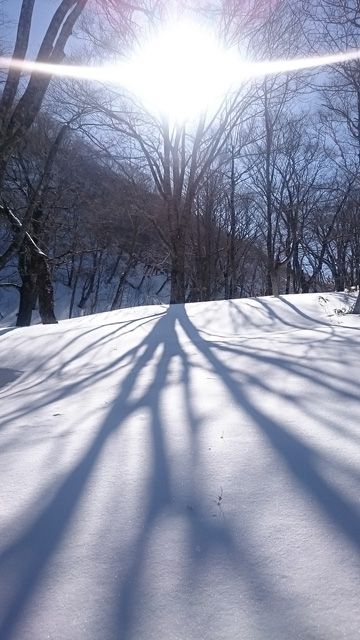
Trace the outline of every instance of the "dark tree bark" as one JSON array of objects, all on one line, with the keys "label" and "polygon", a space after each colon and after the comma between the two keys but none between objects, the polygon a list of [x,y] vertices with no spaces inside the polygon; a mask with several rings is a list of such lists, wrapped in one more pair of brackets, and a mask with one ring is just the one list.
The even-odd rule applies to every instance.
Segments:
[{"label": "dark tree bark", "polygon": [[[0,103],[0,194],[1,194],[7,166],[12,155],[20,142],[26,135],[39,112],[52,77],[51,74],[41,74],[34,70],[31,74],[28,85],[16,105],[15,100],[21,73],[20,68],[10,67]],[[62,0],[54,14],[40,47],[36,62],[55,64],[59,63],[65,57],[64,48],[71,34],[75,24],[86,5],[88,0]],[[20,15],[16,40],[13,55],[13,59],[21,62],[25,57],[27,51],[31,21],[34,7],[34,0],[23,0]],[[10,246],[0,258],[0,269],[15,253]],[[24,225],[19,233],[23,234],[28,227]],[[23,242],[21,238],[18,247]]]},{"label": "dark tree bark", "polygon": [[[19,251],[19,271],[22,282],[20,289],[20,302],[18,316],[16,326],[30,326],[32,313],[38,295],[41,295],[40,309],[40,313],[43,323],[57,323],[54,313],[53,291],[52,287],[50,271],[46,254],[38,247],[37,243],[29,233],[25,231],[24,239]],[[12,229],[15,234],[23,229],[20,221],[7,206],[2,206],[0,210],[10,222]]]},{"label": "dark tree bark", "polygon": [[[22,282],[20,290],[20,302],[17,322],[17,326],[30,326],[34,303],[39,296],[39,311],[43,324],[55,323],[57,322],[54,312],[53,290],[47,256],[38,250],[38,240],[41,229],[41,220],[43,213],[42,207],[44,195],[50,181],[55,158],[69,126],[63,124],[51,148],[45,164],[44,170],[37,186],[30,197],[27,209],[21,223],[7,208],[3,209],[11,223],[13,232],[13,241],[0,259],[0,269],[14,254],[19,253],[19,272]],[[28,230],[29,226],[34,235],[29,237]],[[28,242],[30,237],[33,242]]]},{"label": "dark tree bark", "polygon": [[31,264],[32,260],[32,257],[26,247],[24,246],[20,252],[19,257],[19,272],[22,283],[19,291],[20,295],[19,309],[17,316],[16,326],[20,327],[29,326],[31,323],[32,314],[36,301],[37,294],[36,289],[36,274],[34,269]]},{"label": "dark tree bark", "polygon": [[54,298],[50,272],[45,255],[37,252],[29,245],[21,251],[19,271],[22,281],[20,289],[20,300],[16,326],[21,327],[30,325],[37,298],[39,299],[39,313],[43,324],[52,324],[57,323],[54,311]]},{"label": "dark tree bark", "polygon": [[43,324],[51,324],[58,323],[54,312],[54,295],[50,270],[45,255],[36,255],[37,273],[37,288],[39,304],[39,313]]}]

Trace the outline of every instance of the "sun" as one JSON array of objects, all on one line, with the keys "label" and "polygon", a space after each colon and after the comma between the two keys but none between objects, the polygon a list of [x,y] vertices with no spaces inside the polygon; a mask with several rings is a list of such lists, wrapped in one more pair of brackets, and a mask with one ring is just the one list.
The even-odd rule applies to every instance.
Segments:
[{"label": "sun", "polygon": [[201,111],[213,107],[216,103],[228,90],[234,79],[233,68],[233,53],[222,48],[214,36],[208,30],[193,22],[179,22],[168,25],[155,37],[147,42],[133,57],[129,64],[128,75],[129,79],[128,88],[138,96],[148,108],[156,110],[173,121],[182,122],[198,116]]},{"label": "sun", "polygon": [[202,111],[215,109],[219,104],[221,99],[230,91],[239,91],[245,81],[271,75],[343,63],[353,60],[360,60],[360,49],[315,57],[254,62],[244,59],[237,49],[224,49],[211,31],[195,22],[182,21],[164,26],[153,38],[148,40],[132,57],[114,64],[106,64],[102,66],[81,66],[69,64],[49,64],[0,56],[0,68],[13,68],[29,74],[33,73],[48,74],[55,76],[82,79],[114,85],[118,85],[137,96],[149,110],[159,113],[173,123],[196,119]]}]

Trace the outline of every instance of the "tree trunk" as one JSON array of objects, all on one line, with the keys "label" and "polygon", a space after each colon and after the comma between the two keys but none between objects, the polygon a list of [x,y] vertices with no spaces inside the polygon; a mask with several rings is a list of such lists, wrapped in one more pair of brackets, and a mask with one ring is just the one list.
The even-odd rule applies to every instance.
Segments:
[{"label": "tree trunk", "polygon": [[19,308],[17,316],[16,326],[19,327],[30,326],[31,322],[32,314],[36,299],[36,279],[34,279],[34,275],[30,273],[22,277],[22,284],[20,290],[20,299]]},{"label": "tree trunk", "polygon": [[277,282],[276,273],[274,273],[274,264],[275,260],[273,242],[273,196],[271,174],[271,156],[273,137],[273,131],[270,113],[267,86],[265,80],[264,89],[264,108],[265,130],[265,188],[266,210],[266,234],[267,256],[267,272],[266,295],[276,295]]},{"label": "tree trunk", "polygon": [[266,277],[266,296],[269,296],[273,294],[273,285],[272,270],[273,258],[268,257],[268,261]]},{"label": "tree trunk", "polygon": [[308,293],[310,289],[310,287],[309,280],[307,280],[305,271],[303,270],[301,270],[301,292],[304,293]]},{"label": "tree trunk", "polygon": [[72,291],[69,310],[69,318],[71,318],[74,305],[77,287],[78,282],[82,266],[83,260],[83,255],[81,255],[80,258],[79,264],[77,268],[75,278],[73,282]]},{"label": "tree trunk", "polygon": [[270,273],[271,285],[272,295],[276,296],[277,298],[279,295],[279,284],[277,271],[276,269],[272,269]]},{"label": "tree trunk", "polygon": [[234,150],[232,150],[231,161],[231,178],[230,205],[230,233],[229,256],[230,282],[229,283],[229,298],[233,298],[237,297],[237,285],[236,262],[236,218],[235,195],[235,163]]},{"label": "tree trunk", "polygon": [[20,295],[19,307],[17,317],[16,326],[21,327],[31,325],[32,312],[36,301],[36,275],[32,266],[32,255],[24,243],[19,253],[19,273],[22,283],[19,291]]},{"label": "tree trunk", "polygon": [[[40,109],[52,77],[52,74],[38,74],[35,69],[31,75],[25,91],[12,111],[9,120],[8,116],[12,106],[8,91],[4,97],[5,109],[1,115],[2,121],[7,123],[0,132],[0,191],[2,188],[7,164],[15,148],[24,137],[34,121]],[[40,47],[36,61],[54,64],[60,63],[64,56],[64,48],[75,24],[83,10],[88,0],[62,0],[55,12]],[[29,0],[22,5],[29,5],[27,9],[27,19],[31,18],[33,3]],[[13,86],[16,86],[16,78],[10,82],[12,101],[15,96]],[[21,46],[21,55],[24,59],[26,48],[25,39]],[[14,77],[14,72],[10,69],[8,77]]]},{"label": "tree trunk", "polygon": [[37,281],[36,286],[38,294],[39,304],[39,311],[42,323],[45,324],[54,324],[58,322],[55,316],[54,309],[54,294],[49,267],[45,256],[39,255],[36,258],[36,263]]},{"label": "tree trunk", "polygon": [[16,326],[28,326],[31,324],[32,314],[37,298],[39,298],[39,312],[43,324],[52,324],[57,323],[54,311],[54,303],[52,282],[47,260],[45,255],[34,253],[28,245],[21,252],[19,259],[19,271],[22,282],[20,289],[20,300]]},{"label": "tree trunk", "polygon": [[117,270],[122,256],[122,252],[120,251],[112,268],[109,276],[106,282],[108,283],[106,284],[111,284],[112,281],[115,276]]},{"label": "tree trunk", "polygon": [[83,288],[81,298],[78,304],[78,308],[83,309],[85,308],[86,304],[90,297],[93,291],[94,287],[95,278],[96,272],[94,271],[88,276],[87,277],[83,286]]},{"label": "tree trunk", "polygon": [[121,308],[122,299],[125,287],[126,281],[127,276],[131,269],[134,263],[134,257],[130,256],[120,277],[119,283],[113,300],[111,306],[110,310],[112,311]]},{"label": "tree trunk", "polygon": [[176,239],[172,242],[173,250],[172,255],[171,274],[170,283],[171,281],[170,304],[184,304],[186,299],[185,268],[185,235],[183,231],[179,231]]}]

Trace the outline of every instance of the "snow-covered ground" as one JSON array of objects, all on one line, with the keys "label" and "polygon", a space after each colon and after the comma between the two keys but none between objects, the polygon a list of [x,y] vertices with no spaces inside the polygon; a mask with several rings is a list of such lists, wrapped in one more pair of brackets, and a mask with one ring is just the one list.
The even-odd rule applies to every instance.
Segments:
[{"label": "snow-covered ground", "polygon": [[360,317],[335,313],[351,304],[346,294],[309,295],[137,308],[62,321],[58,325],[0,329],[0,639],[7,640],[322,640],[360,639],[360,372],[359,361]]}]

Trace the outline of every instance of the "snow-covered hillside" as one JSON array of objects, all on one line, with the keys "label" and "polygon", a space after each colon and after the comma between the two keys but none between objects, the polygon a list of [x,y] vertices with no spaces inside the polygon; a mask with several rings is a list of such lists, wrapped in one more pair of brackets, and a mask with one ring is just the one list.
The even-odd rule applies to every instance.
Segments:
[{"label": "snow-covered hillside", "polygon": [[352,305],[347,294],[309,294],[185,305],[139,307],[22,329],[0,328],[0,595],[0,640],[268,640],[354,640],[360,636],[360,508],[359,347],[360,317],[341,313]]}]

